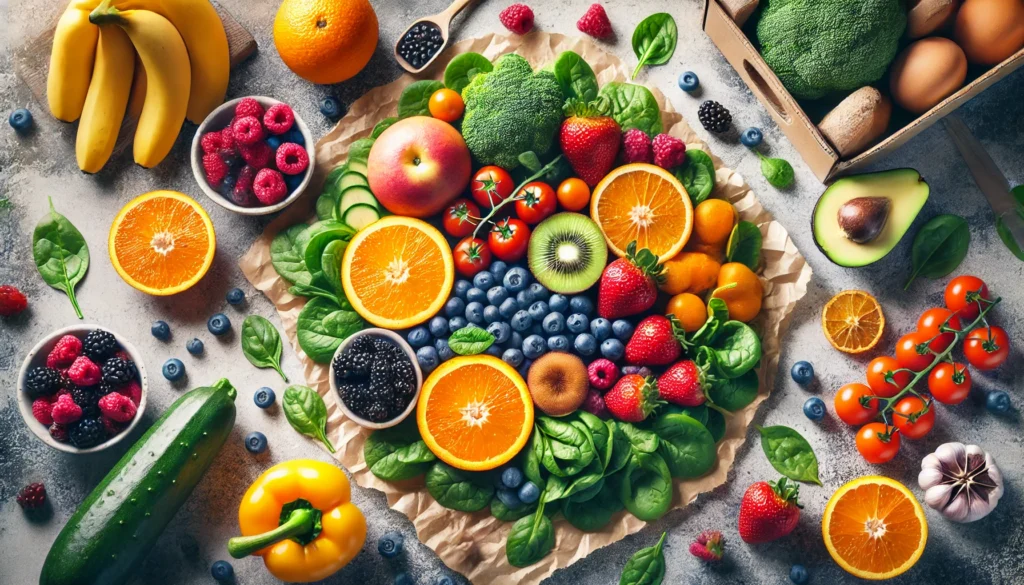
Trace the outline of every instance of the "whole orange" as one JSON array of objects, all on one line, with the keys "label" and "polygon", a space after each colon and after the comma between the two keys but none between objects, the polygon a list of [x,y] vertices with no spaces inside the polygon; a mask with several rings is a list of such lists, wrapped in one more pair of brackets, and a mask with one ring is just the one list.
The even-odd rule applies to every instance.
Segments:
[{"label": "whole orange", "polygon": [[277,50],[285,64],[300,77],[317,84],[335,84],[351,78],[364,68],[375,51],[379,34],[377,16],[368,0],[284,0],[278,10],[274,24],[274,39]]}]

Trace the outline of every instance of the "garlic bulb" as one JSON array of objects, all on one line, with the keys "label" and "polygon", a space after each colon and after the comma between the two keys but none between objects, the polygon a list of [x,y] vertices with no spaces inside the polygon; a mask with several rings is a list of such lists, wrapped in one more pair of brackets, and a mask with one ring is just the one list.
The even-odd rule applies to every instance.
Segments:
[{"label": "garlic bulb", "polygon": [[992,457],[978,446],[952,442],[940,445],[935,452],[926,456],[922,462],[922,469],[918,479],[920,487],[925,490],[925,503],[951,520],[964,523],[976,521],[988,515],[996,506],[1004,491],[1002,476]]}]

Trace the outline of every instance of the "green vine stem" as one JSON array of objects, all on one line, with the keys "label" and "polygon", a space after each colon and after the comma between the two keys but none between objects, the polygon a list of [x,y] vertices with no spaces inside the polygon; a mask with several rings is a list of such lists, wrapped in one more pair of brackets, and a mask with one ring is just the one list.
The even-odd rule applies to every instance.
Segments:
[{"label": "green vine stem", "polygon": [[527,198],[522,189],[528,184],[540,178],[552,170],[560,161],[565,155],[559,154],[558,156],[520,183],[512,192],[513,195],[501,201],[490,210],[480,221],[474,229],[471,238],[476,239],[481,227],[487,224],[495,216],[499,209],[510,203]]}]

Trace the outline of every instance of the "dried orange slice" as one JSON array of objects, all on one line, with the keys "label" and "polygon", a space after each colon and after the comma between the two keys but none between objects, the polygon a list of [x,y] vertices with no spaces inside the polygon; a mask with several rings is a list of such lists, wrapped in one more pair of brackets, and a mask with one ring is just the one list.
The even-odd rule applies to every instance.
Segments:
[{"label": "dried orange slice", "polygon": [[343,258],[342,283],[348,300],[359,315],[375,325],[390,329],[404,329],[427,321],[440,310],[448,298],[454,282],[454,264],[451,249],[444,237],[437,229],[419,219],[399,216],[389,216],[373,223],[359,231],[348,245]]},{"label": "dried orange slice", "polygon": [[424,382],[417,407],[418,427],[425,443],[438,458],[456,468],[472,471],[491,470],[511,460],[525,445],[533,430],[534,406],[525,381],[510,365],[491,355],[474,355],[454,358],[441,364]]},{"label": "dried orange slice", "polygon": [[864,476],[845,484],[834,493],[827,504],[822,521],[822,530],[825,544],[834,561],[848,572],[863,579],[880,580],[892,578],[909,570],[922,555],[927,541],[928,531],[927,521],[922,508],[912,493],[904,485],[890,478],[879,476]]},{"label": "dried orange slice", "polygon": [[837,294],[824,306],[822,318],[822,326],[826,337],[833,347],[847,353],[856,354],[871,350],[879,341],[883,332],[885,320],[882,310],[877,300],[867,292],[859,290],[847,290]]},{"label": "dried orange slice", "polygon": [[109,235],[108,245],[111,261],[118,274],[132,287],[152,295],[163,296],[181,292],[191,287],[203,277],[211,266],[216,248],[216,241],[213,225],[207,213],[196,201],[180,192],[161,190],[144,194],[132,200],[122,208],[113,221]]},{"label": "dried orange slice", "polygon": [[664,261],[676,256],[689,240],[693,225],[693,209],[689,196],[681,183],[669,172],[654,165],[643,163],[626,164],[613,170],[594,189],[591,201],[591,216],[600,228],[610,249],[619,256],[625,256],[626,245],[636,240],[638,249],[647,248]]}]

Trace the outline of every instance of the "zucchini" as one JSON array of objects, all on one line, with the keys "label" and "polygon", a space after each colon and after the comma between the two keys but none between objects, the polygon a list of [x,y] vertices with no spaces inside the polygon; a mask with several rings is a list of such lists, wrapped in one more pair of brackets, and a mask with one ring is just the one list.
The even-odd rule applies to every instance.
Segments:
[{"label": "zucchini", "polygon": [[380,213],[375,206],[363,203],[357,203],[346,210],[344,214],[343,221],[355,230],[359,230],[380,219]]},{"label": "zucchini", "polygon": [[374,195],[367,187],[359,186],[354,186],[345,190],[338,199],[336,206],[336,215],[343,218],[347,210],[351,207],[357,204],[366,204],[379,208],[378,202]]},{"label": "zucchini", "polygon": [[348,188],[354,186],[370,187],[366,176],[361,173],[354,171],[348,171],[342,174],[337,184],[340,191],[343,192]]},{"label": "zucchini", "polygon": [[234,424],[236,391],[227,379],[222,379],[212,386],[194,389],[177,400],[127,452],[77,509],[58,536],[44,562],[39,585],[121,585],[136,573],[142,561],[210,466],[231,432]]}]

